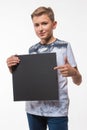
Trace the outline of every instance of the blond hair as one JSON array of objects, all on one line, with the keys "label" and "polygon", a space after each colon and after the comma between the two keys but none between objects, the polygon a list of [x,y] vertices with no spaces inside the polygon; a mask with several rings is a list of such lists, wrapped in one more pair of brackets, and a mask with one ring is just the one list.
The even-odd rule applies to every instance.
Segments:
[{"label": "blond hair", "polygon": [[54,14],[53,10],[49,7],[46,7],[43,6],[39,7],[36,9],[35,10],[31,15],[32,20],[34,16],[40,16],[44,14],[45,14],[49,17],[51,21],[54,21]]}]

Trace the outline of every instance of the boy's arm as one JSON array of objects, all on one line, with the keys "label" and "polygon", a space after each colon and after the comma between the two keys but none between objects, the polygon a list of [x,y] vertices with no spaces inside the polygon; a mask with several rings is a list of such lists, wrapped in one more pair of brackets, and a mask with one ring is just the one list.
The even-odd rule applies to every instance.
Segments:
[{"label": "boy's arm", "polygon": [[77,67],[72,67],[69,63],[66,57],[65,60],[65,64],[61,66],[54,67],[54,69],[58,69],[64,78],[65,77],[72,77],[73,82],[77,85],[80,85],[82,81],[82,77],[80,73],[79,72]]},{"label": "boy's arm", "polygon": [[72,77],[73,82],[78,85],[80,85],[80,84],[82,81],[82,77],[80,73],[79,72],[77,67],[73,68],[75,69],[74,72],[75,73]]}]

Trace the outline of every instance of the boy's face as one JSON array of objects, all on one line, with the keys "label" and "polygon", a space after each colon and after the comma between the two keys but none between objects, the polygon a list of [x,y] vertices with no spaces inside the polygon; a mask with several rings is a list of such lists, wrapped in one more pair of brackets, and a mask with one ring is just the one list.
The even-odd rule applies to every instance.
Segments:
[{"label": "boy's face", "polygon": [[56,21],[52,22],[49,17],[45,14],[44,14],[40,16],[34,16],[32,22],[33,20],[34,27],[36,34],[40,39],[42,43],[47,41],[51,41],[49,40],[52,39],[53,35],[53,29],[57,28],[56,27],[56,22],[54,22]]}]

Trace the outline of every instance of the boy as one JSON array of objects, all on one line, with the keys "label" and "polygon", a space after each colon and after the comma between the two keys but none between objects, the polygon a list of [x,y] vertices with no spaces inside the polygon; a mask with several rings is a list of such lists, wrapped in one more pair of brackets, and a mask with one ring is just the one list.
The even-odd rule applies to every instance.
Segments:
[{"label": "boy", "polygon": [[[69,43],[54,37],[53,35],[53,31],[56,27],[57,26],[57,22],[55,21],[54,14],[53,10],[49,7],[38,7],[31,15],[31,16],[35,31],[36,35],[40,38],[40,41],[36,44],[31,47],[30,46],[29,53],[32,54],[47,53],[51,53],[55,52],[57,57],[57,62],[58,66],[54,67],[54,72],[57,68],[58,72],[58,76],[59,92],[59,100],[49,101],[26,101],[26,109],[29,125],[30,130],[46,130],[48,125],[49,130],[68,130],[68,112],[69,102],[67,86],[67,77],[71,77],[73,82],[74,83],[78,85],[82,82],[82,77],[78,70],[73,54],[71,47],[71,46]],[[7,64],[10,71],[11,73],[12,71],[12,66],[14,66],[18,63],[20,63],[20,59],[16,56],[12,56],[7,59]]]}]

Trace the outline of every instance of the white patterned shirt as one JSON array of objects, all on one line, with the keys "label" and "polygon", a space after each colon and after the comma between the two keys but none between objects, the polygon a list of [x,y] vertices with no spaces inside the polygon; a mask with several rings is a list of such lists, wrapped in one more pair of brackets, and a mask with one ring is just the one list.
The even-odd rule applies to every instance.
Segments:
[{"label": "white patterned shirt", "polygon": [[[55,117],[64,116],[68,116],[69,101],[68,92],[68,81],[66,77],[62,77],[61,73],[60,73],[58,69],[58,78],[59,94],[59,100],[50,100],[40,101],[42,100],[38,101],[26,101],[26,112],[32,114],[40,116]],[[56,39],[56,41],[50,44],[44,45],[43,46],[40,42],[36,44],[31,47],[30,46],[29,53],[29,54],[33,54],[46,53],[54,53],[55,51],[56,55],[57,63],[58,66],[63,65],[64,65],[64,57],[67,56],[68,60],[72,67],[76,67],[76,64],[74,56],[72,50],[70,43],[67,42],[62,40]]]}]

